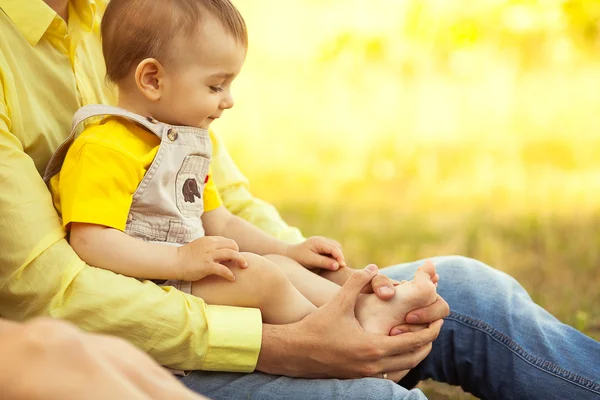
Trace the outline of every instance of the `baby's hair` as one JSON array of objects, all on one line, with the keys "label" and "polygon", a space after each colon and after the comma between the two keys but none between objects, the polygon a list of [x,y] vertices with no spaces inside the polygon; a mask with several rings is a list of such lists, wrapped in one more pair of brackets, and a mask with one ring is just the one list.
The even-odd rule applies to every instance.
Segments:
[{"label": "baby's hair", "polygon": [[230,0],[110,0],[101,23],[102,45],[108,80],[118,83],[141,61],[146,58],[155,58],[165,62],[171,53],[170,47],[172,40],[180,34],[191,35],[197,32],[201,22],[207,18],[213,18],[223,26],[224,30],[247,48],[248,40],[246,25],[242,16]]}]

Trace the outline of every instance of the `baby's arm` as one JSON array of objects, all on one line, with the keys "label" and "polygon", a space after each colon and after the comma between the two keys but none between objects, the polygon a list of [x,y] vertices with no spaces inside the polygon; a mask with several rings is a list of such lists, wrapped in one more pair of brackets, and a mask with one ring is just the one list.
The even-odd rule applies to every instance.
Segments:
[{"label": "baby's arm", "polygon": [[247,264],[237,250],[237,246],[232,240],[219,237],[201,238],[181,247],[157,243],[146,242],[132,237],[119,230],[95,224],[71,223],[70,244],[82,260],[91,265],[131,277],[150,279],[178,279],[190,281],[201,279],[208,275],[219,275],[231,281],[235,279],[231,270],[220,263],[222,261],[234,261],[244,268]]},{"label": "baby's arm", "polygon": [[178,247],[145,242],[132,237],[116,229],[94,224],[71,223],[70,244],[82,260],[91,265],[131,277],[154,279],[179,279],[181,274],[177,261]]},{"label": "baby's arm", "polygon": [[203,214],[202,219],[207,235],[222,235],[234,239],[238,244],[241,250],[261,255],[274,254],[286,256],[296,261],[306,268],[319,268],[335,270],[346,265],[340,244],[332,240],[321,237],[312,237],[300,244],[290,244],[273,237],[246,221],[232,214],[222,206]]},{"label": "baby's arm", "polygon": [[285,254],[288,244],[268,234],[244,220],[232,214],[223,206],[202,214],[202,222],[207,236],[225,236],[235,240],[242,252],[249,252],[260,255],[273,254]]}]

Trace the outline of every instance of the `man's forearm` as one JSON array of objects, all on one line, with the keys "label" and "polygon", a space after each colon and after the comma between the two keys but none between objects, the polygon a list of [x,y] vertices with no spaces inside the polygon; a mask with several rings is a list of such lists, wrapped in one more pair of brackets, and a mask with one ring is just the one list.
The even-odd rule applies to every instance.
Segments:
[{"label": "man's forearm", "polygon": [[269,374],[290,376],[291,377],[308,377],[312,374],[306,369],[302,363],[297,363],[293,356],[304,352],[298,349],[304,348],[301,343],[313,341],[313,346],[321,340],[316,337],[304,336],[300,337],[293,334],[293,325],[277,325],[263,324],[263,330],[261,348],[257,363],[256,370]]}]

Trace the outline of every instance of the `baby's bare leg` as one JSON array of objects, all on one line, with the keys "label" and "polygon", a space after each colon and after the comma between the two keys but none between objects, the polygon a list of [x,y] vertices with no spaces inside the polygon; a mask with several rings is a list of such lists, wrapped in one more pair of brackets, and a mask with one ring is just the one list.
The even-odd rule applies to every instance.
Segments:
[{"label": "baby's bare leg", "polygon": [[273,262],[280,268],[295,287],[309,300],[318,307],[323,305],[333,298],[340,288],[339,285],[324,278],[310,271],[297,262],[287,257],[279,255],[266,255],[265,258]]},{"label": "baby's bare leg", "polygon": [[231,282],[217,276],[209,276],[192,284],[192,294],[203,299],[209,304],[225,305],[256,308],[261,310],[264,322],[274,324],[284,324],[298,321],[317,308],[298,291],[278,266],[263,257],[250,253],[242,253],[248,262],[248,268],[242,269],[233,264],[227,265],[236,274],[236,280]]},{"label": "baby's bare leg", "polygon": [[[435,288],[436,276],[435,266],[428,262],[417,271],[415,278],[396,287],[396,294],[393,299],[385,301],[379,299],[373,294],[360,294],[355,310],[357,319],[365,330],[377,333],[389,334],[391,328],[398,325],[405,324],[405,315],[412,310],[426,306],[434,302],[437,297]],[[308,270],[289,258],[277,255],[269,255],[265,257],[277,264],[285,273],[293,285],[308,299],[319,307],[331,299],[339,290],[340,286]]]}]

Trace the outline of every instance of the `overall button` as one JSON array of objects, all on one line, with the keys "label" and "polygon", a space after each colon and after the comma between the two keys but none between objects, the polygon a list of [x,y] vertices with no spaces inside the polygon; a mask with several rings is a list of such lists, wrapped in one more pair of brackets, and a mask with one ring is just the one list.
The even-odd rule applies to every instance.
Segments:
[{"label": "overall button", "polygon": [[177,140],[178,136],[178,132],[173,128],[169,128],[167,132],[167,137],[172,141],[173,141]]}]

